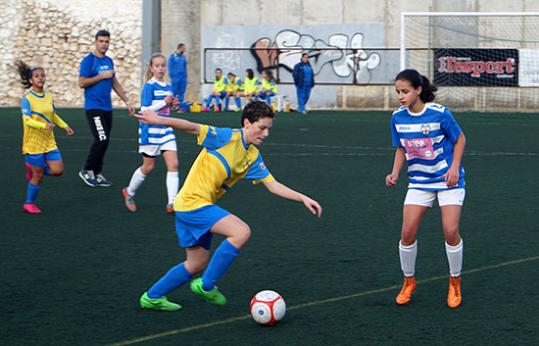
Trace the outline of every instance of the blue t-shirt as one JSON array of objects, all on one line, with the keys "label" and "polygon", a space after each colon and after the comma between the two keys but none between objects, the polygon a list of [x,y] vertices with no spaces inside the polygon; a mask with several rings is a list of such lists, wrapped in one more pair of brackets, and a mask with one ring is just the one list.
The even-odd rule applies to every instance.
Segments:
[{"label": "blue t-shirt", "polygon": [[[392,142],[393,147],[400,147],[404,149],[406,159],[408,167],[409,188],[424,190],[449,190],[444,177],[452,163],[454,146],[462,131],[449,110],[443,106],[435,103],[427,103],[421,114],[411,114],[406,107],[401,107],[393,113],[391,122]],[[464,177],[464,171],[461,164],[459,168],[460,174],[458,185],[451,188],[464,188],[465,184]]]},{"label": "blue t-shirt", "polygon": [[[111,94],[113,78],[104,79],[95,84],[85,88],[84,93],[85,98],[84,107],[85,110],[95,110],[112,111],[112,105]],[[94,77],[103,72],[109,70],[114,70],[113,60],[109,56],[99,57],[95,56],[93,53],[89,53],[81,62],[80,67],[80,77],[90,78]]]}]

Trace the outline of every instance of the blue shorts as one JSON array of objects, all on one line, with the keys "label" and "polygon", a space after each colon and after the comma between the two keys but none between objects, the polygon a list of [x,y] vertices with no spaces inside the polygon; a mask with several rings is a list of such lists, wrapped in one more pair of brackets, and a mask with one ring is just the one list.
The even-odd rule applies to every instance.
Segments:
[{"label": "blue shorts", "polygon": [[230,212],[216,205],[212,204],[192,211],[185,212],[175,211],[176,227],[176,231],[179,241],[179,245],[182,247],[190,247],[201,246],[206,249],[209,250],[211,243],[212,234],[210,231],[211,227],[223,218],[231,214]]},{"label": "blue shorts", "polygon": [[56,149],[49,152],[38,154],[26,154],[25,157],[25,162],[33,166],[42,167],[46,167],[46,161],[62,161],[61,152],[57,149]]}]

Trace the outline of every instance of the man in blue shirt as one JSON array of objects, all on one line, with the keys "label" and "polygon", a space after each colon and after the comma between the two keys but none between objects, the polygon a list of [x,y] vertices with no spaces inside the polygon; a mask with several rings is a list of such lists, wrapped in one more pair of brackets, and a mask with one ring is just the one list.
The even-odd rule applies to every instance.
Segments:
[{"label": "man in blue shirt", "polygon": [[309,62],[309,55],[306,53],[302,53],[301,61],[294,66],[293,73],[294,84],[295,84],[297,93],[298,107],[299,112],[306,114],[305,106],[310,96],[311,90],[314,85],[314,73],[312,68]]},{"label": "man in blue shirt", "polygon": [[92,187],[99,186],[107,187],[112,184],[102,174],[103,159],[110,141],[110,133],[112,125],[112,110],[111,89],[125,102],[130,114],[134,114],[134,107],[130,104],[126,95],[115,75],[113,60],[106,55],[110,42],[110,33],[105,30],[99,30],[95,36],[95,49],[82,59],[80,66],[79,86],[84,89],[84,108],[91,131],[94,137],[94,141],[90,149],[86,162],[79,175],[86,184]]},{"label": "man in blue shirt", "polygon": [[173,96],[177,97],[180,104],[184,101],[187,83],[187,60],[185,56],[185,44],[181,43],[177,47],[177,51],[171,54],[168,61],[168,72],[171,79],[173,91]]}]

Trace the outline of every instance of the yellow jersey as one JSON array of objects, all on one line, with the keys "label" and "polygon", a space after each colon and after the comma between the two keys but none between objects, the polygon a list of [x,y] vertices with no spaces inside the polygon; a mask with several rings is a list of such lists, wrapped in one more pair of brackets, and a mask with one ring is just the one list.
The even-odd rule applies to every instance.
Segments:
[{"label": "yellow jersey", "polygon": [[256,93],[258,90],[259,81],[257,77],[254,77],[250,79],[246,77],[245,76],[244,82],[242,87],[245,94],[246,93],[247,94]]},{"label": "yellow jersey", "polygon": [[235,76],[234,81],[231,81],[229,78],[229,83],[226,87],[226,91],[232,93],[238,92],[240,88],[242,83],[240,78]]},{"label": "yellow jersey", "polygon": [[269,91],[273,92],[274,96],[278,94],[277,85],[275,80],[273,80],[270,82],[265,79],[262,79],[261,86],[262,93],[263,92]]},{"label": "yellow jersey", "polygon": [[49,152],[58,148],[55,139],[53,131],[45,130],[47,123],[52,123],[62,128],[67,128],[68,124],[63,121],[56,113],[52,97],[49,93],[44,92],[40,94],[28,89],[22,98],[21,107],[23,123],[23,133],[22,154],[39,154]]},{"label": "yellow jersey", "polygon": [[242,129],[218,128],[200,124],[200,131],[196,142],[203,147],[197,158],[193,164],[182,187],[175,200],[174,210],[182,212],[191,211],[216,203],[228,190],[242,178],[250,179],[254,183],[274,181],[273,177],[265,165],[258,149],[252,145],[246,145],[243,138]]},{"label": "yellow jersey", "polygon": [[227,78],[226,77],[222,77],[218,80],[214,80],[213,85],[213,92],[217,92],[219,93],[225,91],[227,86],[229,83]]}]

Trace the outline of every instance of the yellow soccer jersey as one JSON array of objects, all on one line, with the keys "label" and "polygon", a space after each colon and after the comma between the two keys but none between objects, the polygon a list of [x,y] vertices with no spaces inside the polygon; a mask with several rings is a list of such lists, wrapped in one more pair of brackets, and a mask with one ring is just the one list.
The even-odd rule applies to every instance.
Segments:
[{"label": "yellow soccer jersey", "polygon": [[244,177],[256,183],[273,181],[274,179],[265,165],[258,149],[254,146],[245,144],[241,130],[237,129],[211,127],[206,125],[201,125],[199,134],[196,142],[203,147],[197,158],[193,164],[183,185],[175,200],[174,211],[191,211],[215,203],[235,184]]},{"label": "yellow soccer jersey", "polygon": [[23,135],[22,154],[39,154],[48,152],[57,149],[57,145],[55,139],[53,131],[46,130],[45,128],[48,123],[53,123],[62,128],[67,128],[68,126],[55,112],[55,108],[53,104],[52,96],[45,92],[41,94],[36,93],[29,89],[22,98],[21,107],[23,123]]},{"label": "yellow soccer jersey", "polygon": [[238,77],[236,77],[233,82],[229,78],[229,83],[226,87],[226,91],[232,93],[239,91],[242,84],[241,79]]},{"label": "yellow soccer jersey", "polygon": [[270,91],[274,93],[274,95],[276,95],[278,94],[277,85],[274,79],[273,81],[269,82],[265,79],[262,79],[261,86],[262,93],[263,92]]},{"label": "yellow soccer jersey", "polygon": [[213,92],[217,92],[219,93],[225,91],[229,83],[228,79],[226,77],[222,77],[218,80],[214,80],[213,85]]},{"label": "yellow soccer jersey", "polygon": [[246,94],[255,93],[258,91],[258,87],[260,83],[257,77],[253,77],[252,79],[245,77],[242,87],[244,91]]}]

